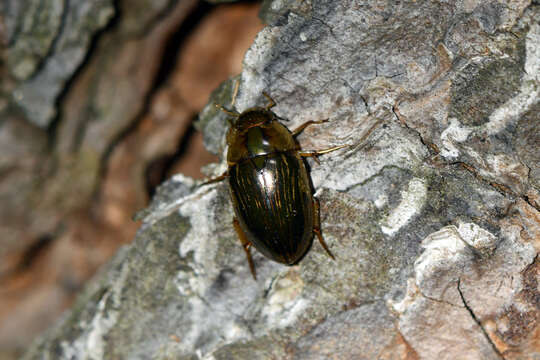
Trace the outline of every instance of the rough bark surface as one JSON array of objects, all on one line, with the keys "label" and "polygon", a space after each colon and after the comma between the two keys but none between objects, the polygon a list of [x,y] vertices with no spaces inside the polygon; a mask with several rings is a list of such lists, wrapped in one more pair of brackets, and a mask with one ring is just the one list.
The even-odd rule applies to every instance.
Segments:
[{"label": "rough bark surface", "polygon": [[[124,222],[120,209],[144,204],[146,195],[143,191],[130,192],[131,184],[123,188],[131,196],[127,205],[110,196],[100,203],[101,188],[109,154],[123,134],[140,115],[160,64],[160,58],[166,39],[194,5],[194,1],[185,1],[178,7],[174,1],[132,2],[130,7],[111,1],[59,1],[15,0],[2,2],[1,20],[5,23],[6,37],[2,53],[5,63],[1,73],[0,90],[0,159],[0,354],[28,346],[27,342],[59,315],[82,284],[122,243],[128,242],[135,232],[132,221],[121,229],[115,228],[114,221]],[[130,172],[132,183],[140,182],[139,170],[149,157],[136,163],[140,167],[125,166],[123,171]],[[111,209],[116,215],[111,223]]]},{"label": "rough bark surface", "polygon": [[164,177],[177,169],[201,178],[200,165],[218,159],[203,149],[202,135],[192,129],[192,122],[207,102],[210,94],[223,80],[240,72],[243,55],[262,26],[257,16],[258,3],[214,6],[194,0],[118,0],[114,1],[90,0],[51,1],[47,0],[7,0],[0,3],[0,101],[0,360],[16,359],[36,336],[51,325],[70,304],[83,285],[118,248],[132,240],[139,225],[131,219],[135,212],[148,205],[148,196]]},{"label": "rough bark surface", "polygon": [[[538,284],[540,268],[540,165],[539,140],[540,42],[539,5],[530,1],[470,1],[420,1],[395,3],[387,1],[275,1],[266,3],[264,17],[270,25],[261,31],[245,57],[236,107],[239,111],[264,102],[263,89],[277,101],[275,112],[292,128],[307,120],[330,118],[330,123],[308,129],[298,139],[306,150],[348,143],[352,147],[321,157],[321,164],[311,163],[311,178],[320,203],[323,233],[337,260],[333,263],[316,242],[298,266],[286,267],[254,254],[259,280],[252,281],[245,257],[231,225],[232,211],[225,183],[203,186],[179,174],[161,186],[150,207],[139,215],[144,221],[132,245],[125,247],[86,290],[68,316],[29,350],[25,359],[169,359],[540,359],[540,296]],[[222,156],[225,150],[226,120],[210,103],[200,117],[207,147]],[[214,95],[215,102],[228,105],[233,83],[227,82]],[[216,165],[212,171],[218,175],[226,165]]]}]

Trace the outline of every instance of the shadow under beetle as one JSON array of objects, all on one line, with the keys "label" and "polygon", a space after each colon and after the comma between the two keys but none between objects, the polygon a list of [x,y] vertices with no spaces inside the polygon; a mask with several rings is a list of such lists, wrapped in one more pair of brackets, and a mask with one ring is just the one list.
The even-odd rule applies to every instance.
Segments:
[{"label": "shadow under beetle", "polygon": [[312,156],[316,160],[319,155],[343,148],[349,145],[344,145],[316,151],[302,151],[295,138],[299,134],[309,125],[327,122],[329,120],[307,121],[291,132],[279,120],[270,109],[277,104],[269,95],[262,92],[269,102],[266,107],[254,107],[240,113],[226,109],[220,105],[216,106],[236,120],[229,119],[231,125],[227,134],[228,151],[227,156],[228,169],[222,175],[208,181],[204,184],[216,182],[228,178],[231,197],[235,214],[233,225],[245,251],[252,275],[256,279],[255,267],[250,252],[252,245],[264,255],[274,261],[288,265],[293,265],[299,261],[307,251],[315,234],[328,255],[334,259],[321,234],[318,200],[313,196],[307,171],[303,158]]}]

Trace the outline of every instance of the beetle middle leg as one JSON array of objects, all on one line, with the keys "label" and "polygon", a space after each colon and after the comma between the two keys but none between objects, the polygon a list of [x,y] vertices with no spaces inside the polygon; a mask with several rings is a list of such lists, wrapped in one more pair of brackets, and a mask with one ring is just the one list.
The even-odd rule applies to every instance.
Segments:
[{"label": "beetle middle leg", "polygon": [[314,198],[313,198],[314,220],[313,232],[317,237],[320,243],[332,260],[335,260],[335,258],[327,246],[325,242],[321,233],[320,226],[320,220],[319,203],[318,199]]},{"label": "beetle middle leg", "polygon": [[299,151],[298,154],[302,157],[313,157],[319,164],[318,156],[324,154],[340,149],[350,146],[348,145],[340,145],[342,146],[338,146],[326,149],[310,151]]},{"label": "beetle middle leg", "polygon": [[269,110],[276,105],[276,102],[272,99],[268,93],[264,92],[261,93],[268,99],[269,103],[265,108],[267,110]]},{"label": "beetle middle leg", "polygon": [[252,243],[248,240],[239,223],[237,219],[235,217],[233,220],[233,225],[246,254],[252,276],[256,281],[256,274],[254,264],[251,255],[250,250]]},{"label": "beetle middle leg", "polygon": [[292,131],[292,136],[295,137],[298,135],[307,127],[314,124],[320,124],[325,123],[329,121],[329,119],[324,119],[326,120],[320,120],[316,121],[312,120],[305,122]]}]

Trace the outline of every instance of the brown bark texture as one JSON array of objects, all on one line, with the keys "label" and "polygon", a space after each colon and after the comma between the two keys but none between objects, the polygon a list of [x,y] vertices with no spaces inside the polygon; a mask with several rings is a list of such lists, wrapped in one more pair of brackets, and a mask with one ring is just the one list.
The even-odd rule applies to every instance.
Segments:
[{"label": "brown bark texture", "polygon": [[192,0],[137,1],[83,0],[10,0],[0,3],[1,66],[0,71],[0,268],[0,360],[17,358],[38,334],[53,324],[91,277],[121,246],[131,242],[140,224],[132,220],[133,214],[148,204],[148,199],[159,183],[177,171],[201,178],[200,166],[218,159],[203,148],[201,133],[195,130],[192,123],[214,89],[227,78],[240,72],[242,56],[262,26],[257,16],[258,4],[213,6]]},{"label": "brown bark texture", "polygon": [[[233,213],[226,182],[207,185],[179,173],[160,185],[149,206],[136,216],[142,223],[131,244],[123,247],[84,290],[68,314],[34,343],[23,359],[494,359],[540,359],[540,116],[540,6],[537,1],[517,0],[405,1],[304,0],[269,0],[262,3],[261,16],[266,23],[243,57],[243,66],[237,78],[221,83],[199,115],[197,127],[202,130],[204,145],[223,160],[205,168],[209,175],[220,175],[225,169],[227,120],[214,104],[230,106],[236,83],[240,86],[233,107],[238,111],[266,103],[263,90],[276,100],[275,112],[291,130],[309,120],[331,120],[308,128],[297,138],[304,150],[315,150],[348,143],[348,147],[320,157],[320,163],[308,161],[314,194],[320,200],[323,235],[336,258],[333,262],[317,242],[297,265],[289,267],[274,263],[253,250],[258,279],[254,281],[232,224]],[[28,201],[36,201],[35,211],[57,216],[32,217],[22,232],[48,225],[51,233],[68,234],[58,224],[95,196],[96,176],[81,176],[81,167],[99,167],[104,157],[112,163],[119,138],[128,131],[152,149],[152,138],[130,122],[150,107],[157,120],[168,121],[189,111],[167,112],[171,99],[152,87],[156,77],[136,70],[142,68],[160,76],[159,66],[147,59],[164,45],[152,36],[190,13],[184,0],[151,16],[150,5],[125,5],[114,20],[115,7],[91,18],[103,34],[90,48],[107,47],[98,56],[80,60],[85,66],[51,104],[40,108],[61,77],[57,74],[38,76],[39,71],[60,71],[64,67],[31,59],[52,58],[68,39],[52,37],[53,51],[34,46],[27,62],[8,60],[29,49],[7,38],[9,95],[4,102],[4,127],[13,133],[46,129],[42,141],[14,141],[20,151],[3,173],[14,174],[28,168],[39,168],[42,178],[4,180],[11,204],[7,215],[28,212],[15,201],[27,186]],[[18,25],[4,21],[9,35],[24,38],[28,27],[22,19]],[[58,24],[47,17],[45,28],[63,29],[71,23],[65,13]],[[200,54],[192,63],[227,61],[222,55]],[[55,193],[43,192],[51,173],[64,180],[54,185]],[[196,93],[198,79],[177,88],[179,94]],[[138,162],[145,158],[144,145],[126,149]],[[102,202],[113,200],[112,190],[98,197]],[[64,212],[51,212],[51,205],[63,206]]]}]

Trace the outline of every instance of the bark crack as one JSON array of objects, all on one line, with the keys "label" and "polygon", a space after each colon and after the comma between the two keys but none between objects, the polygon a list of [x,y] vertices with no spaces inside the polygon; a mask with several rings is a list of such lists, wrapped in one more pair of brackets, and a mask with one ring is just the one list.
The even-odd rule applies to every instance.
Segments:
[{"label": "bark crack", "polygon": [[[100,183],[96,187],[96,192],[94,198],[98,196],[97,192],[101,186],[101,182],[107,175],[107,166],[111,155],[116,147],[130,134],[135,130],[144,117],[150,110],[152,100],[175,69],[176,62],[181,50],[181,46],[185,41],[188,35],[192,33],[195,27],[200,23],[207,12],[210,6],[206,4],[202,3],[191,8],[188,12],[189,14],[179,27],[171,31],[162,52],[159,65],[153,76],[150,84],[141,100],[142,105],[138,113],[134,115],[132,119],[109,143],[101,156],[99,174]],[[181,6],[181,4],[173,2],[166,6],[173,5]],[[170,12],[166,15],[171,16]]]},{"label": "bark crack", "polygon": [[[510,196],[514,197],[518,197],[522,199],[534,208],[540,211],[529,198],[526,194],[517,194],[507,186],[488,179],[480,175],[477,169],[471,165],[461,161],[450,162],[444,161],[448,165],[460,165],[465,170],[470,172],[474,177],[492,187],[501,194],[506,197]],[[428,148],[435,156],[438,156],[440,152],[439,148],[435,144],[424,139],[419,131],[409,126],[400,112],[396,104],[392,107],[392,111],[396,119],[406,128],[415,132],[418,136],[422,144]]]},{"label": "bark crack", "polygon": [[[507,186],[488,179],[480,175],[478,171],[474,166],[462,161],[456,161],[454,162],[444,162],[448,165],[458,165],[472,174],[475,178],[492,187],[501,194],[506,197],[511,196],[515,198],[518,197],[522,199],[534,208],[540,211],[529,198],[526,194],[517,194]],[[399,110],[395,104],[392,109],[393,114],[402,125],[408,129],[415,132],[418,136],[422,144],[428,148],[435,156],[439,155],[440,151],[438,147],[435,144],[425,140],[419,131],[409,126],[399,111]]]},{"label": "bark crack", "polygon": [[430,142],[425,140],[420,132],[414,128],[413,128],[408,125],[397,107],[397,104],[394,104],[391,109],[395,117],[405,128],[414,132],[419,137],[420,141],[424,146],[428,148],[429,151],[434,153],[435,155],[439,155],[439,150],[437,146],[434,144]]},{"label": "bark crack", "polygon": [[[69,77],[67,77],[60,91],[54,101],[54,107],[56,111],[56,115],[51,120],[47,129],[48,139],[48,148],[49,152],[53,151],[57,141],[56,137],[58,136],[57,131],[60,124],[63,120],[63,115],[62,111],[63,105],[67,96],[74,85],[80,78],[81,74],[87,69],[91,59],[95,56],[98,43],[105,34],[110,32],[116,27],[120,20],[121,15],[119,9],[118,0],[113,0],[114,14],[104,26],[93,33],[88,40],[88,44],[83,57]],[[66,9],[62,16],[67,18],[62,20],[62,31],[59,36],[62,34],[65,26],[64,22],[67,21],[69,0],[65,2]],[[78,146],[79,139],[77,139],[73,145],[75,151]],[[55,43],[51,49],[57,48]],[[53,54],[47,54],[47,59]]]},{"label": "bark crack", "polygon": [[50,58],[51,58],[55,52],[59,41],[64,34],[68,16],[70,9],[70,0],[65,0],[63,5],[62,12],[60,16],[60,22],[57,30],[44,56],[40,60],[37,64],[32,74],[28,80],[34,79],[37,75],[41,73]]},{"label": "bark crack", "polygon": [[479,174],[477,169],[473,167],[473,166],[461,161],[459,161],[450,163],[450,165],[459,165],[465,170],[470,172],[474,177],[492,187],[502,195],[506,197],[511,196],[515,198],[520,198],[532,207],[538,211],[540,210],[526,194],[518,194],[516,193],[506,185],[500,184],[485,178]]},{"label": "bark crack", "polygon": [[468,304],[466,300],[460,287],[461,280],[462,279],[458,278],[457,285],[457,289],[460,296],[462,302],[464,306],[469,313],[474,322],[479,326],[484,336],[491,346],[494,351],[498,356],[501,359],[505,360],[505,358],[494,343],[486,330],[481,322],[477,317],[472,309]]},{"label": "bark crack", "polygon": [[335,34],[332,27],[326,23],[326,22],[319,18],[314,16],[312,16],[312,19],[319,21],[322,25],[329,29],[329,31],[331,35],[338,44],[339,42],[339,40]]},{"label": "bark crack", "polygon": [[450,302],[425,295],[422,291],[418,290],[421,296],[428,300],[443,304],[445,304],[454,307],[459,307],[459,305],[454,304]]}]

